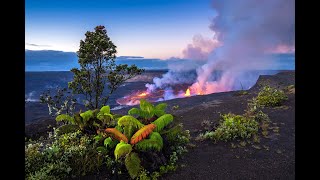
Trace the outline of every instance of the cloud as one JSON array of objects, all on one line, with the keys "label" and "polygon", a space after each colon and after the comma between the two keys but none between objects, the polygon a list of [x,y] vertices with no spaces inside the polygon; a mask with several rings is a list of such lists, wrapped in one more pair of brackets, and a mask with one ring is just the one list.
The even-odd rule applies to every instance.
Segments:
[{"label": "cloud", "polygon": [[42,45],[30,43],[25,43],[25,45],[35,47],[52,47],[49,45]]}]

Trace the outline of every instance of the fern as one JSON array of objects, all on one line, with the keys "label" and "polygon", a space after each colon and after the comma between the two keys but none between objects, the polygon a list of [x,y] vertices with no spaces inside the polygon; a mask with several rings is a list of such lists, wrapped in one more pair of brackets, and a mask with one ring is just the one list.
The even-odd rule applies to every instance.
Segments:
[{"label": "fern", "polygon": [[181,123],[173,127],[166,131],[162,131],[161,135],[165,135],[170,142],[175,140],[177,138],[178,134],[180,134],[182,131],[182,127],[183,127]]},{"label": "fern", "polygon": [[139,173],[141,169],[142,169],[140,164],[141,162],[141,161],[137,153],[131,153],[127,156],[126,155],[125,163],[126,169],[127,169],[129,174],[132,179],[135,179]]},{"label": "fern", "polygon": [[57,129],[57,135],[60,135],[68,133],[75,132],[80,129],[79,128],[77,125],[69,124],[65,124],[67,125],[63,125],[58,128]]},{"label": "fern", "polygon": [[115,147],[118,143],[118,141],[117,140],[113,140],[109,137],[104,140],[104,145],[105,145],[107,149],[111,149]]},{"label": "fern", "polygon": [[110,106],[103,106],[100,110],[101,114],[102,113],[110,114]]},{"label": "fern", "polygon": [[139,128],[139,129],[143,127],[145,125],[140,122],[140,121],[133,117],[129,115],[124,115],[126,116],[121,116],[123,117],[119,118],[118,123],[119,126],[134,126],[135,128]]},{"label": "fern", "polygon": [[165,103],[162,103],[158,104],[156,107],[155,105],[154,114],[158,117],[159,117],[165,114],[165,110],[167,106],[167,104]]},{"label": "fern", "polygon": [[140,112],[141,110],[137,108],[133,108],[129,110],[128,113],[130,115],[135,115],[142,116],[140,114],[142,113]]},{"label": "fern", "polygon": [[105,133],[106,132],[110,134],[116,139],[120,141],[122,140],[123,141],[127,143],[128,143],[128,141],[127,137],[115,128],[109,128],[105,129]]},{"label": "fern", "polygon": [[126,143],[122,141],[119,142],[121,143],[118,143],[114,151],[114,154],[117,161],[119,158],[124,156],[128,154],[132,151],[132,149],[131,145]]},{"label": "fern", "polygon": [[93,112],[90,110],[89,110],[85,112],[80,114],[81,117],[83,118],[84,122],[90,121],[88,120],[93,117]]},{"label": "fern", "polygon": [[111,114],[110,113],[110,107],[108,106],[104,106],[99,110],[101,111],[97,114],[97,118],[103,122],[107,124],[108,123],[113,119],[114,119],[113,115]]},{"label": "fern", "polygon": [[124,130],[123,129],[121,126],[117,125],[116,127],[115,125],[115,129],[116,129],[122,133],[123,133]]},{"label": "fern", "polygon": [[124,135],[128,138],[130,139],[135,130],[138,129],[142,128],[144,125],[139,121],[135,118],[131,116],[127,115],[122,117],[118,120],[118,125],[122,127],[123,126],[124,126],[123,131],[124,129]]},{"label": "fern", "polygon": [[163,148],[163,140],[161,136],[158,132],[152,132],[149,137],[149,139],[145,139],[139,142],[135,145],[135,148],[138,150],[147,151],[153,149],[159,151]]},{"label": "fern", "polygon": [[61,114],[56,117],[56,121],[59,121],[57,122],[61,121],[65,121],[69,122],[73,124],[75,123],[74,120],[74,118],[66,114]]},{"label": "fern", "polygon": [[145,119],[148,119],[153,117],[154,115],[154,106],[150,103],[143,99],[141,99],[140,102],[140,110],[141,108],[140,116]]},{"label": "fern", "polygon": [[154,124],[149,124],[145,126],[140,129],[132,136],[131,141],[130,141],[132,145],[133,145],[147,137],[156,127],[156,125]]},{"label": "fern", "polygon": [[156,125],[156,127],[154,131],[157,132],[159,132],[166,126],[173,121],[173,116],[170,114],[165,114],[163,115],[153,122],[151,123],[154,124]]}]

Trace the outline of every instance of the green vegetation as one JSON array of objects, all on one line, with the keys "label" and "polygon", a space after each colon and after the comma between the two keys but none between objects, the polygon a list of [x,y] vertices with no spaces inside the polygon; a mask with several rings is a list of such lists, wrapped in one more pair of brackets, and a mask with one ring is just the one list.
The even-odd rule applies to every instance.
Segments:
[{"label": "green vegetation", "polygon": [[256,99],[258,104],[262,106],[266,106],[271,107],[280,106],[284,100],[287,100],[287,97],[283,91],[275,88],[269,87],[271,86],[265,85],[259,93]]},{"label": "green vegetation", "polygon": [[230,114],[231,113],[223,115],[222,116],[222,120],[218,127],[213,131],[208,131],[204,134],[200,134],[199,140],[200,139],[208,139],[206,138],[212,139],[216,141],[222,140],[225,141],[232,140],[238,137],[241,138],[250,138],[254,133],[255,135],[258,131],[258,123],[252,118],[250,118],[245,116]]},{"label": "green vegetation", "polygon": [[[110,106],[104,106],[99,109],[76,113],[72,116],[65,114],[61,114],[56,117],[56,121],[62,124],[51,133],[47,139],[26,142],[25,153],[26,162],[25,165],[26,169],[25,174],[27,179],[68,179],[83,176],[91,173],[95,173],[103,168],[110,172],[110,176],[115,176],[122,174],[133,179],[156,179],[162,175],[176,169],[176,162],[183,153],[187,152],[186,145],[189,141],[190,137],[189,131],[183,129],[182,124],[175,124],[173,115],[165,113],[166,104],[162,103],[156,107],[161,107],[161,116],[154,120],[149,119],[146,125],[140,120],[130,115],[116,115],[110,112]],[[164,161],[159,161],[160,158],[167,157]],[[149,102],[140,101],[145,104],[150,104]],[[160,110],[154,107],[154,111]]]},{"label": "green vegetation", "polygon": [[[261,141],[257,135],[260,127],[261,133],[264,137],[267,137],[269,133],[268,131],[270,122],[271,122],[269,116],[262,111],[265,106],[276,106],[281,105],[282,102],[287,99],[287,98],[283,91],[276,89],[269,87],[271,86],[266,85],[258,94],[258,96],[253,98],[248,103],[247,109],[243,115],[237,115],[229,113],[221,115],[221,120],[218,126],[212,130],[208,130],[211,126],[208,126],[209,121],[203,121],[202,125],[205,126],[207,131],[205,133],[201,133],[195,140],[200,140],[211,139],[215,141],[229,141],[238,138],[246,139],[253,138],[253,142],[257,143]],[[279,127],[273,127],[273,132],[279,133]],[[245,145],[241,142],[241,146]]]},{"label": "green vegetation", "polygon": [[128,114],[134,116],[138,119],[146,123],[152,121],[165,114],[165,110],[167,107],[168,106],[164,103],[161,103],[156,106],[155,106],[143,99],[141,99],[140,102],[140,109],[136,108],[133,108],[128,111]]}]

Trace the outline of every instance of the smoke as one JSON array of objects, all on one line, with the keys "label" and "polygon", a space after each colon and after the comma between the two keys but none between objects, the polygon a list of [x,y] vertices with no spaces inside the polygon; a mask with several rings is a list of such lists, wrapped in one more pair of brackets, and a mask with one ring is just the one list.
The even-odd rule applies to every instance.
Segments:
[{"label": "smoke", "polygon": [[[211,3],[218,14],[214,19],[210,27],[215,33],[219,42],[223,42],[223,45],[215,49],[209,56],[207,63],[197,70],[197,81],[191,87],[193,92],[206,94],[216,92],[239,89],[241,85],[250,86],[255,83],[258,75],[254,76],[250,76],[246,75],[249,70],[267,69],[273,66],[270,60],[271,56],[267,56],[266,50],[282,45],[282,47],[287,47],[294,46],[294,35],[295,31],[294,26],[295,24],[294,19],[295,7],[294,0],[270,0],[266,1],[254,0],[233,1],[229,0],[216,0]],[[223,73],[220,79],[216,81],[210,81],[209,78],[215,70],[222,70]]]},{"label": "smoke", "polygon": [[[181,73],[181,67],[179,72],[174,68],[160,78],[153,79],[154,84],[147,84],[148,92],[158,88],[168,88],[166,86],[181,83],[191,83],[190,91],[192,95],[203,94],[242,89],[247,89],[254,85],[260,74],[252,70],[271,69],[275,65],[270,52],[294,52],[295,40],[295,5],[294,0],[270,0],[266,1],[256,0],[243,0],[239,1],[229,0],[214,0],[211,5],[216,11],[218,15],[214,17],[209,27],[213,31],[214,37],[208,40],[200,35],[193,36],[193,43],[188,45],[183,51],[184,58],[191,59],[199,63],[191,68],[188,64],[183,64],[183,67],[189,70],[196,69],[196,76]],[[169,94],[165,96],[172,98]]]},{"label": "smoke", "polygon": [[182,51],[183,55],[183,58],[187,59],[203,61],[206,61],[208,58],[209,53],[213,51],[216,48],[220,46],[220,44],[215,35],[212,39],[205,38],[201,36],[203,35],[198,34],[193,37],[193,42],[192,44],[188,44],[186,48]]}]

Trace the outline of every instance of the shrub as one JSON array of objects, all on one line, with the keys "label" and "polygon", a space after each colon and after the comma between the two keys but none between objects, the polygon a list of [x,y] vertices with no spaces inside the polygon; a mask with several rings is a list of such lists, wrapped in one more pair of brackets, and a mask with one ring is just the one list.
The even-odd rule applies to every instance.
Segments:
[{"label": "shrub", "polygon": [[218,127],[213,131],[208,131],[204,134],[201,134],[197,139],[201,140],[209,138],[217,141],[220,140],[229,141],[227,140],[232,140],[238,137],[243,138],[250,138],[252,135],[257,133],[258,131],[259,124],[252,118],[244,116],[239,115],[235,115],[230,113],[228,114],[222,115],[222,120]]},{"label": "shrub", "polygon": [[269,87],[271,86],[265,85],[259,93],[256,99],[258,104],[262,106],[272,107],[276,106],[280,106],[285,99],[286,101],[288,97],[287,97],[283,91],[275,88]]}]

